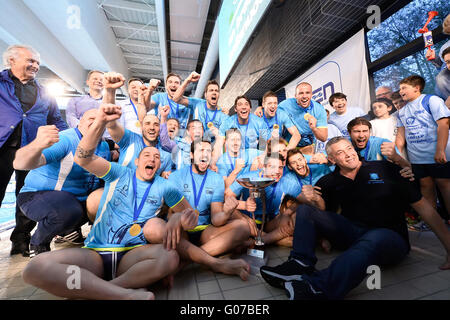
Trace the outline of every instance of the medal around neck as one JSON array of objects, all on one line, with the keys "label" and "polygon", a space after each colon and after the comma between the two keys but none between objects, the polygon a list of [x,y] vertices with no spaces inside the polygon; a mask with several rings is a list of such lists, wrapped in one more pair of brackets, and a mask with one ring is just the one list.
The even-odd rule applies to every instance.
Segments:
[{"label": "medal around neck", "polygon": [[140,234],[141,230],[141,228],[139,224],[135,223],[130,227],[129,232],[129,234],[134,237]]}]

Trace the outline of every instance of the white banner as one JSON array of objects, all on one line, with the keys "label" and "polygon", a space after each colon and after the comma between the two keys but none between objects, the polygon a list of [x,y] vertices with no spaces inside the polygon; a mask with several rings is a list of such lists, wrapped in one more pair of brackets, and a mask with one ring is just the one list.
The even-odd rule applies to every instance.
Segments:
[{"label": "white banner", "polygon": [[370,93],[367,66],[365,56],[364,31],[363,29],[356,34],[299,77],[287,85],[285,87],[287,98],[294,98],[296,85],[301,82],[307,82],[311,84],[313,88],[313,99],[321,104],[331,112],[335,112],[328,102],[329,97],[335,92],[339,92],[343,93],[347,96],[348,106],[360,107],[367,112],[370,108]]}]

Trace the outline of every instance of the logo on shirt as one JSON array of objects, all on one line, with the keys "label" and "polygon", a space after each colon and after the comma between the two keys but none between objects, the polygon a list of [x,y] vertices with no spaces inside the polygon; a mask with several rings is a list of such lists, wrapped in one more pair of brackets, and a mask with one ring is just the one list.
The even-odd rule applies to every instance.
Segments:
[{"label": "logo on shirt", "polygon": [[368,182],[368,184],[374,184],[383,183],[385,182],[381,179],[380,178],[377,173],[369,173],[369,178],[370,178]]},{"label": "logo on shirt", "polygon": [[415,121],[415,117],[408,117],[406,120],[407,125],[412,125]]}]

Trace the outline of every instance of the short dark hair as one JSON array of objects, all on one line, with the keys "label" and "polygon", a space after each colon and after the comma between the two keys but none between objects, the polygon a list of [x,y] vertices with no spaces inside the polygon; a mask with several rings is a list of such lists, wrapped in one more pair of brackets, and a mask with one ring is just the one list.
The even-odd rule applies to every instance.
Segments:
[{"label": "short dark hair", "polygon": [[301,151],[300,149],[296,148],[289,150],[287,154],[287,160],[291,157],[297,154],[303,155],[301,156],[304,157],[304,155]]},{"label": "short dark hair", "polygon": [[418,75],[412,75],[401,80],[399,84],[405,84],[413,86],[413,87],[418,86],[421,93],[425,87],[425,82],[424,78]]},{"label": "short dark hair", "polygon": [[344,94],[340,92],[335,92],[337,93],[333,93],[329,98],[329,103],[332,107],[333,102],[337,99],[343,99],[347,100],[347,96]]},{"label": "short dark hair", "polygon": [[231,128],[227,130],[225,136],[226,138],[225,139],[227,140],[230,134],[235,133],[239,134],[242,140],[242,134],[238,128]]},{"label": "short dark hair", "polygon": [[204,92],[205,95],[207,91],[209,86],[212,85],[216,85],[219,89],[220,91],[220,86],[218,82],[215,80],[209,80],[206,85]]},{"label": "short dark hair", "polygon": [[276,159],[285,163],[285,159],[286,160],[284,156],[278,153],[273,153],[270,155],[266,155],[264,159],[264,166],[266,166],[271,159]]},{"label": "short dark hair", "polygon": [[372,103],[371,105],[372,107],[374,103],[382,103],[386,105],[387,107],[391,107],[391,108],[395,109],[395,107],[391,99],[385,98],[377,98],[379,99],[375,99]]},{"label": "short dark hair", "polygon": [[189,130],[192,124],[197,122],[201,124],[204,131],[203,124],[200,120],[196,119],[192,119],[194,120],[190,120],[187,125],[186,128],[186,130]]},{"label": "short dark hair", "polygon": [[127,81],[127,85],[129,86],[131,82],[137,81],[141,83],[142,84],[144,83],[141,79],[134,77],[132,78],[131,78]]},{"label": "short dark hair", "polygon": [[442,59],[444,59],[444,56],[448,54],[450,54],[450,46],[445,49],[443,51],[441,57],[442,55]]},{"label": "short dark hair", "polygon": [[238,106],[237,105],[238,100],[243,99],[245,99],[249,104],[251,107],[251,102],[249,98],[248,97],[244,95],[239,95],[241,96],[237,96],[234,103],[234,107]]},{"label": "short dark hair", "polygon": [[173,76],[179,78],[180,82],[182,82],[182,79],[180,75],[172,72],[170,72],[167,76],[165,80],[166,80],[166,84],[167,82],[167,80],[171,77]]},{"label": "short dark hair", "polygon": [[194,154],[195,148],[195,147],[197,144],[205,142],[205,143],[209,143],[211,146],[211,142],[209,140],[205,139],[200,139],[196,140],[192,142],[191,141],[191,146],[190,151],[193,155]]},{"label": "short dark hair", "polygon": [[395,100],[401,99],[401,95],[400,95],[399,91],[396,91],[392,93],[391,97],[392,101]]},{"label": "short dark hair", "polygon": [[330,150],[331,146],[343,140],[344,140],[350,143],[350,142],[346,137],[342,136],[337,136],[332,138],[326,143],[325,150],[327,154],[330,154]]},{"label": "short dark hair", "polygon": [[348,123],[347,128],[349,135],[354,126],[361,125],[365,125],[369,127],[369,130],[373,129],[372,128],[371,122],[366,119],[362,117],[356,117]]},{"label": "short dark hair", "polygon": [[278,98],[276,94],[272,91],[268,91],[263,95],[262,100],[262,102],[263,104],[268,97],[273,97]]}]

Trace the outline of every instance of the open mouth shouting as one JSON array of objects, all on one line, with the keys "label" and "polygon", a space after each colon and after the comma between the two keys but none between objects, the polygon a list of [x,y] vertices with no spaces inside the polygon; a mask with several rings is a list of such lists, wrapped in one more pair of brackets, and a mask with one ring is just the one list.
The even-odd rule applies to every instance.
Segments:
[{"label": "open mouth shouting", "polygon": [[359,149],[362,149],[366,147],[367,143],[367,137],[360,137],[355,140],[356,147]]}]

